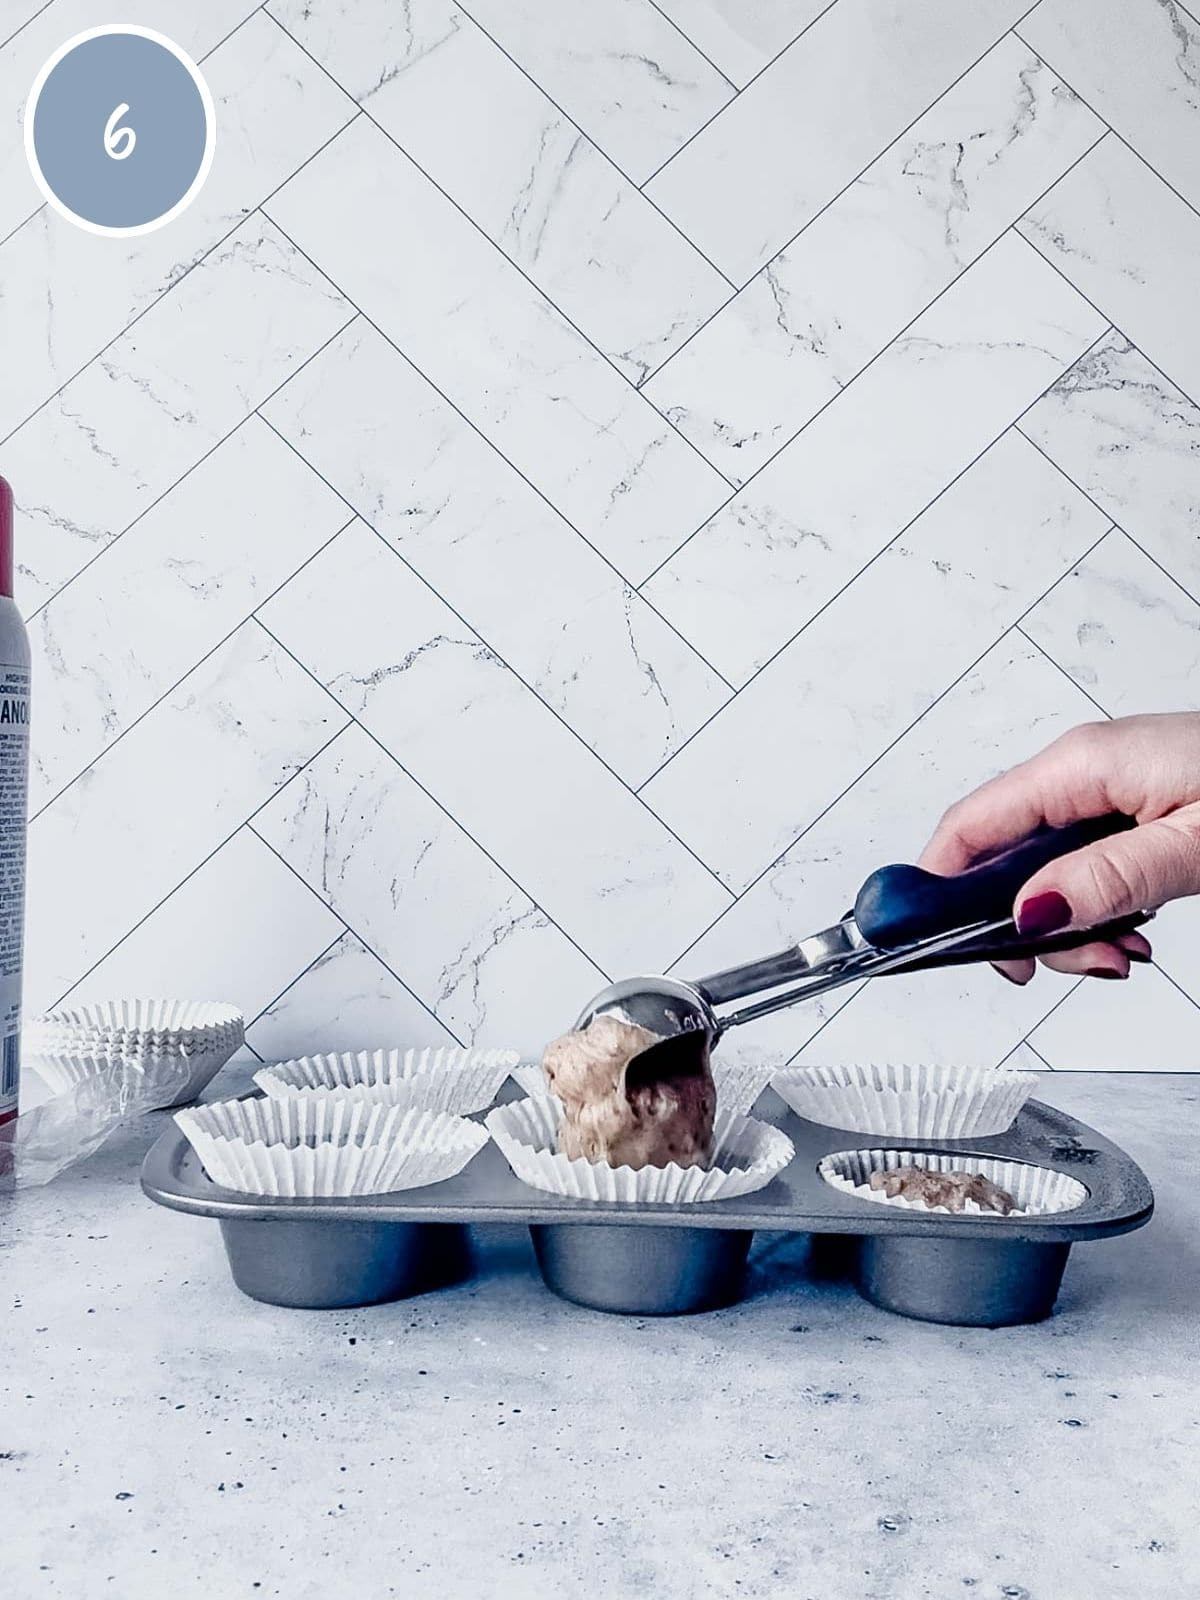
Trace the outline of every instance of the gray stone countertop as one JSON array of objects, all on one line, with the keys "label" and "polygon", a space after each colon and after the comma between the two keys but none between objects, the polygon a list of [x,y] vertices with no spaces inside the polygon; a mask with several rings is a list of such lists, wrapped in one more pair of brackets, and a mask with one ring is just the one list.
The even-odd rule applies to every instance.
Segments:
[{"label": "gray stone countertop", "polygon": [[919,1324],[870,1307],[848,1285],[814,1280],[803,1238],[758,1237],[747,1301],[726,1311],[671,1321],[616,1318],[570,1306],[543,1289],[525,1235],[512,1229],[489,1236],[471,1281],[415,1300],[348,1312],[287,1311],[249,1301],[231,1285],[216,1223],[160,1210],[139,1193],[138,1164],[163,1117],[146,1118],[54,1184],[0,1201],[0,1592],[11,1599],[224,1600],[615,1596],[784,1596],[814,1600],[1155,1600],[1200,1592],[1200,1159],[1200,1079],[1188,1076],[1048,1074],[1040,1096],[1101,1129],[1141,1162],[1156,1190],[1157,1214],[1143,1231],[1074,1248],[1055,1316],[1041,1325],[992,1332]]}]

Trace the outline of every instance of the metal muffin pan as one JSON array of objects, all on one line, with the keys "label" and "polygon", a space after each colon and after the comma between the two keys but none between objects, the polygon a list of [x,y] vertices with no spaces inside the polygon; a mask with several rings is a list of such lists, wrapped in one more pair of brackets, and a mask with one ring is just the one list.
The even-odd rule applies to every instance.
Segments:
[{"label": "metal muffin pan", "polygon": [[1086,1185],[1088,1197],[1072,1211],[1005,1218],[921,1213],[862,1200],[826,1184],[816,1170],[823,1155],[852,1148],[914,1147],[914,1142],[864,1136],[802,1121],[768,1090],[754,1113],[782,1127],[796,1146],[795,1160],[768,1187],[746,1196],[699,1205],[607,1205],[544,1194],[520,1183],[491,1143],[457,1177],[423,1189],[351,1198],[263,1199],[214,1185],[174,1124],[153,1145],[142,1168],[142,1188],[151,1199],[175,1210],[219,1219],[235,1283],[252,1297],[285,1306],[343,1307],[400,1298],[461,1278],[469,1269],[466,1228],[496,1223],[528,1225],[545,1284],[563,1297],[600,1310],[646,1315],[696,1312],[731,1303],[741,1297],[746,1256],[756,1230],[832,1235],[863,1296],[886,1309],[926,1321],[994,1327],[1037,1320],[1051,1313],[1071,1245],[1127,1232],[1146,1223],[1154,1207],[1151,1187],[1138,1166],[1119,1148],[1071,1116],[1030,1100],[1006,1134],[975,1140],[928,1141],[915,1147],[1005,1157],[1067,1172]]}]

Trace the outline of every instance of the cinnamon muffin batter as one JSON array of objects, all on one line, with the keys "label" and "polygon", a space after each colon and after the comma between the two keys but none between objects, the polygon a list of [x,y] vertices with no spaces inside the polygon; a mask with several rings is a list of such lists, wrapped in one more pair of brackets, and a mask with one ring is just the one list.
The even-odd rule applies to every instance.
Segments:
[{"label": "cinnamon muffin batter", "polygon": [[931,1207],[942,1206],[954,1213],[963,1213],[967,1200],[973,1201],[983,1210],[1008,1215],[1016,1206],[1013,1196],[980,1174],[959,1172],[937,1172],[914,1166],[889,1170],[876,1170],[869,1175],[869,1188],[883,1192],[890,1198],[898,1196]]},{"label": "cinnamon muffin batter", "polygon": [[553,1041],[544,1052],[543,1066],[549,1086],[565,1107],[557,1146],[563,1155],[632,1168],[706,1165],[710,1157],[716,1098],[706,1042],[689,1039],[664,1041],[644,1028],[601,1014],[582,1030],[571,1032]]}]

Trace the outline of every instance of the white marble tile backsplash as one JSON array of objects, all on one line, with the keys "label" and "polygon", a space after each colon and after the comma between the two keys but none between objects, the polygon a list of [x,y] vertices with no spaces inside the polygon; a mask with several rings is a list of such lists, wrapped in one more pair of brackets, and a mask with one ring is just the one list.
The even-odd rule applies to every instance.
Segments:
[{"label": "white marble tile backsplash", "polygon": [[[58,43],[111,17],[92,0],[0,0],[0,310],[0,467],[17,494],[18,599],[31,625],[35,678],[27,1004],[159,989],[233,998],[249,1019],[247,1059],[395,1043],[512,1043],[532,1056],[604,982],[642,970],[699,975],[784,945],[840,917],[873,867],[914,857],[947,804],[1080,721],[1150,709],[1200,709],[1200,21],[1173,0],[682,0],[220,0],[125,7],[202,59],[218,108],[218,158],[200,196],[169,228],[127,242],[84,235],[42,204],[21,150],[21,115],[32,76]],[[1200,900],[1167,907],[1151,930],[1158,964],[1117,985],[1042,975],[1025,990],[970,969],[848,987],[729,1035],[727,1054],[831,1062],[878,1056],[1122,1070],[1200,1070]]]}]

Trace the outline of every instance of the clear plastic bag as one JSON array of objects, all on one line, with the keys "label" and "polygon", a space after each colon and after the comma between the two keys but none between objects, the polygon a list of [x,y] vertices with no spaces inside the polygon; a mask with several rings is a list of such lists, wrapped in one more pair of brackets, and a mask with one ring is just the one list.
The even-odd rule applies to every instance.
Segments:
[{"label": "clear plastic bag", "polygon": [[8,1157],[16,1187],[47,1184],[70,1166],[92,1154],[121,1123],[144,1112],[173,1105],[186,1098],[196,1063],[188,1046],[139,1054],[33,1058],[23,1065],[21,1086],[23,1110],[16,1120]]}]

